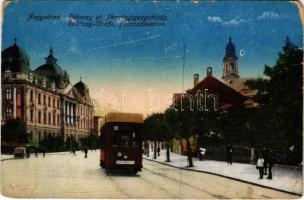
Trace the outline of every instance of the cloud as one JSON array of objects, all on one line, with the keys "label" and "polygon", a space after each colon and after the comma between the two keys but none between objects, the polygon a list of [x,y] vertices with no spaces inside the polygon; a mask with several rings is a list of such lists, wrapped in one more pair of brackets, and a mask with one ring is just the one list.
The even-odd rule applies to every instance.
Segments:
[{"label": "cloud", "polygon": [[228,21],[223,22],[223,24],[228,25],[238,25],[243,22],[245,22],[245,20],[243,19],[239,19],[239,20],[235,18],[232,19]]},{"label": "cloud", "polygon": [[238,25],[246,21],[243,19],[239,19],[239,17],[236,17],[230,20],[226,20],[226,21],[221,19],[221,17],[217,16],[209,16],[207,17],[208,21],[215,23],[226,25]]},{"label": "cloud", "polygon": [[216,23],[222,23],[222,19],[220,17],[216,16],[208,16],[207,20],[208,18],[208,21]]},{"label": "cloud", "polygon": [[267,11],[263,12],[260,16],[257,17],[258,20],[273,19],[279,18],[279,14],[276,13],[272,11]]},{"label": "cloud", "polygon": [[160,37],[161,35],[159,34],[157,35],[155,35],[147,37],[134,40],[127,41],[123,42],[116,43],[103,46],[92,48],[95,49],[101,49],[106,48],[119,46],[124,45],[128,45],[143,41],[152,40]]}]

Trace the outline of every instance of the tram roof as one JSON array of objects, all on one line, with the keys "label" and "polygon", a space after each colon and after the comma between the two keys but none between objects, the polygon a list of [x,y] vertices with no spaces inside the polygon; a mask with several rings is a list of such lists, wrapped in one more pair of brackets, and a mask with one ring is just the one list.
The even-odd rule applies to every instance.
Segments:
[{"label": "tram roof", "polygon": [[119,122],[136,123],[143,123],[143,116],[142,114],[132,113],[127,113],[111,112],[112,113],[108,113],[105,117],[105,121],[106,123],[113,122]]}]

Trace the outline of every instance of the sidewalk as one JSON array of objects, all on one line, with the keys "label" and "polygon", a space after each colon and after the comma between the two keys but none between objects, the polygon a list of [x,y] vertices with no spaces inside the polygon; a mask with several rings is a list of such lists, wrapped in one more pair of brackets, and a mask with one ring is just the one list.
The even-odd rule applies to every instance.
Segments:
[{"label": "sidewalk", "polygon": [[165,164],[171,166],[188,170],[198,171],[201,172],[205,172],[222,176],[254,184],[283,191],[287,192],[301,195],[303,186],[302,177],[302,168],[297,168],[287,167],[280,165],[276,165],[272,168],[273,178],[272,180],[266,179],[259,179],[259,173],[255,165],[240,163],[232,163],[232,165],[228,165],[227,162],[221,161],[203,160],[201,161],[193,157],[194,167],[187,167],[187,157],[182,155],[170,152],[170,156],[171,162],[165,162],[166,158],[166,151],[162,150],[160,153],[160,157],[157,157],[157,159],[153,159],[153,152],[150,152],[150,157],[143,156],[145,159]]}]

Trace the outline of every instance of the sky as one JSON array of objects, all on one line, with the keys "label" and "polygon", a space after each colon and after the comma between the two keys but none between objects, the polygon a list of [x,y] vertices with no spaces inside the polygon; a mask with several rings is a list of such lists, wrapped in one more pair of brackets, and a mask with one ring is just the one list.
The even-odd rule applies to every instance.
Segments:
[{"label": "sky", "polygon": [[[52,46],[54,56],[58,59],[57,63],[70,74],[72,84],[78,82],[80,78],[88,85],[96,106],[104,112],[111,110],[127,112],[137,112],[147,114],[164,110],[171,102],[173,93],[177,93],[193,87],[193,74],[199,73],[202,80],[206,75],[206,68],[210,65],[213,69],[213,75],[220,80],[223,70],[223,59],[228,38],[231,37],[236,48],[240,77],[253,77],[262,76],[265,64],[273,66],[287,35],[297,46],[302,46],[303,40],[302,26],[298,10],[296,5],[285,1],[243,2],[151,2],[127,1],[123,2],[111,1],[20,1],[7,4],[4,13],[2,40],[2,50],[14,44],[14,38],[17,38],[17,45],[24,49],[30,57],[30,66],[33,70],[45,63],[44,59]],[[120,26],[133,20],[122,16],[161,16],[165,18],[161,26],[147,27],[131,26]],[[112,21],[114,25],[109,27],[101,26],[69,26],[69,23],[76,23],[81,21],[77,17],[83,17],[82,22],[96,22],[96,17],[101,16],[102,22]],[[56,19],[47,19],[39,20],[39,16],[60,16]],[[185,71],[183,76],[183,66],[184,44],[186,48],[185,55]],[[110,16],[121,16],[111,20],[106,20]],[[92,17],[92,21],[86,21],[86,17]]]}]

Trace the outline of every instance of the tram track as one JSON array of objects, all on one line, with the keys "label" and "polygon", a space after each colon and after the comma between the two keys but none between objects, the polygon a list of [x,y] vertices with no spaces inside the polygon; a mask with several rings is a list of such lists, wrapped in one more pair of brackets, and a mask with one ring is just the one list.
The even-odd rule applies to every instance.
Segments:
[{"label": "tram track", "polygon": [[[181,181],[182,180],[178,179],[172,177],[180,177],[178,176],[174,176],[170,177],[160,172],[156,172],[147,168],[148,167],[144,167],[144,171],[145,170],[155,175],[160,176],[176,183],[184,185],[196,190],[201,191],[199,192],[203,192],[213,197],[214,198],[225,199],[229,199],[229,197],[225,197],[225,196],[214,194],[200,187],[195,186],[191,184],[185,182],[181,182]],[[172,169],[175,170],[177,169]],[[181,198],[180,196],[179,198]]]}]

